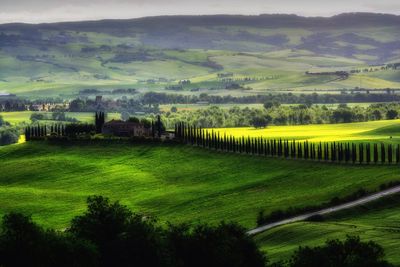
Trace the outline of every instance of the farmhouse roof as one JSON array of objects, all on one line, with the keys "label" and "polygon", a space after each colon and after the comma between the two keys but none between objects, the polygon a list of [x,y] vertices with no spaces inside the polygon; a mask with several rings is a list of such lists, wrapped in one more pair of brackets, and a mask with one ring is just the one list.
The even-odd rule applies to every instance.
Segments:
[{"label": "farmhouse roof", "polygon": [[138,126],[143,125],[142,123],[126,121],[113,119],[110,121],[105,123],[104,125],[121,125],[121,124],[133,126]]}]

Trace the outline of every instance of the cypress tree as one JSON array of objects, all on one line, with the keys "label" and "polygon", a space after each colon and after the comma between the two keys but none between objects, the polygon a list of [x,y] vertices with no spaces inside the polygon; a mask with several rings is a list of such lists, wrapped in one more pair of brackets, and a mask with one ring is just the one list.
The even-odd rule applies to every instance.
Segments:
[{"label": "cypress tree", "polygon": [[291,146],[292,144],[292,150],[291,153],[292,151],[291,156],[292,158],[296,158],[296,142],[297,141],[293,140]]},{"label": "cypress tree", "polygon": [[346,143],[344,145],[344,159],[347,164],[350,159],[349,150],[349,145],[350,144]]},{"label": "cypress tree", "polygon": [[374,152],[373,150],[374,158],[374,163],[377,164],[378,162],[378,148],[377,144],[374,144]]},{"label": "cypress tree", "polygon": [[324,143],[324,157],[325,161],[329,161],[329,145],[326,143]]},{"label": "cypress tree", "polygon": [[208,130],[206,133],[206,145],[209,150],[211,147],[211,145],[210,134]]},{"label": "cypress tree", "polygon": [[383,165],[386,161],[386,157],[385,146],[382,142],[381,145],[381,162]]},{"label": "cypress tree", "polygon": [[362,164],[364,160],[364,147],[363,143],[360,143],[359,146],[359,163]]},{"label": "cypress tree", "polygon": [[321,161],[322,161],[322,142],[320,142],[318,146],[318,160]]},{"label": "cypress tree", "polygon": [[302,149],[303,151],[302,143],[300,142],[298,142],[298,157],[299,159],[303,158],[303,152]]},{"label": "cypress tree", "polygon": [[25,140],[28,141],[29,141],[29,138],[28,127],[25,127],[24,134],[25,136]]},{"label": "cypress tree", "polygon": [[262,139],[264,140],[263,143],[264,149],[263,147],[264,152],[264,156],[267,156],[268,154],[268,140],[266,139]]},{"label": "cypress tree", "polygon": [[353,142],[352,145],[352,153],[351,151],[352,157],[352,162],[354,165],[357,159],[357,153],[356,146]]},{"label": "cypress tree", "polygon": [[398,164],[400,161],[400,147],[399,143],[396,147],[396,163]]},{"label": "cypress tree", "polygon": [[388,163],[391,164],[392,164],[393,158],[393,153],[392,146],[390,143],[388,146]]},{"label": "cypress tree", "polygon": [[285,158],[289,158],[290,153],[289,148],[289,142],[287,139],[285,142]]},{"label": "cypress tree", "polygon": [[370,164],[371,160],[371,153],[370,148],[370,144],[369,142],[366,146],[366,160],[367,164]]},{"label": "cypress tree", "polygon": [[303,151],[304,149],[303,154],[303,158],[307,160],[308,158],[308,148],[307,141],[304,141],[303,144]]}]

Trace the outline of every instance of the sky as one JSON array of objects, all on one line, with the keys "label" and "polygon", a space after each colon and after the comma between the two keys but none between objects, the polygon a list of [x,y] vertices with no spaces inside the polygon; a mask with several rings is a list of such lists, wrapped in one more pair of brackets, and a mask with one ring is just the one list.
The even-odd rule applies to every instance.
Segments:
[{"label": "sky", "polygon": [[163,15],[192,15],[215,14],[242,14],[247,15],[270,14],[295,14],[303,16],[330,16],[347,12],[364,12],[387,13],[400,15],[400,0],[286,0],[92,0],[88,1],[80,0],[0,0],[0,23],[19,22],[33,23],[108,19],[121,19]]}]

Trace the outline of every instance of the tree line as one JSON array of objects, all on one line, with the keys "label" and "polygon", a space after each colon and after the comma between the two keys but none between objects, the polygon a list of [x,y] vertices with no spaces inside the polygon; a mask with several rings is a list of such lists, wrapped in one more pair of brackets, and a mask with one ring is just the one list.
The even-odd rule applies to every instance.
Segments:
[{"label": "tree line", "polygon": [[250,236],[246,234],[246,229],[235,223],[228,223],[222,222],[216,225],[199,224],[192,226],[185,224],[176,225],[169,223],[163,227],[153,218],[143,214],[135,213],[118,202],[112,202],[107,198],[100,196],[92,196],[87,199],[87,209],[84,213],[73,218],[67,228],[63,231],[56,231],[52,229],[45,229],[33,222],[31,217],[18,213],[8,213],[3,218],[0,231],[0,266],[9,267],[19,266],[46,267],[60,266],[91,267],[133,266],[142,267],[251,267],[284,266],[291,267],[316,266],[321,267],[340,266],[344,267],[365,266],[383,267],[391,266],[384,258],[384,249],[374,242],[363,242],[357,237],[348,237],[345,241],[333,240],[327,241],[325,245],[317,247],[299,247],[288,260],[272,264],[268,262],[267,257]]},{"label": "tree line", "polygon": [[175,133],[176,139],[184,143],[214,150],[237,153],[283,158],[288,159],[297,159],[310,160],[324,162],[330,162],[358,164],[379,164],[377,163],[386,164],[400,163],[400,144],[394,147],[392,144],[348,143],[339,143],[335,142],[327,143],[314,143],[306,141],[287,140],[277,139],[269,139],[261,137],[245,137],[237,138],[231,135],[222,135],[218,132],[211,130],[207,130],[182,123],[175,124]]},{"label": "tree line", "polygon": [[42,139],[46,137],[50,137],[54,138],[59,137],[76,137],[79,135],[96,134],[96,127],[94,124],[82,123],[72,123],[70,124],[57,124],[45,125],[47,124],[42,125],[40,124],[27,126],[24,132],[26,140],[27,141],[38,139]]},{"label": "tree line", "polygon": [[[368,92],[372,90],[365,89],[363,93],[324,94],[313,93],[309,94],[302,94],[284,93],[260,95],[240,96],[224,95],[226,96],[212,95],[202,93],[199,95],[188,95],[150,92],[144,93],[142,100],[144,104],[195,104],[199,102],[207,102],[211,104],[250,104],[257,103],[262,104],[271,101],[278,102],[284,104],[324,104],[347,103],[358,103],[381,102],[387,102],[400,101],[400,95],[396,94],[382,93],[377,92],[373,93]],[[356,89],[359,91],[363,91],[363,89]],[[343,90],[343,92],[347,92],[349,90]]]},{"label": "tree line", "polygon": [[372,104],[366,107],[358,106],[350,107],[345,104],[341,104],[336,107],[329,107],[322,105],[303,104],[294,106],[284,106],[277,102],[265,102],[264,109],[258,108],[247,108],[233,107],[228,109],[224,109],[217,106],[212,106],[204,109],[176,111],[175,109],[163,114],[163,118],[168,128],[173,128],[175,124],[184,121],[190,124],[198,127],[211,128],[238,127],[244,127],[253,126],[257,128],[272,125],[296,125],[319,124],[361,122],[386,119],[390,120],[399,118],[400,110],[400,104],[396,103],[392,103]]}]

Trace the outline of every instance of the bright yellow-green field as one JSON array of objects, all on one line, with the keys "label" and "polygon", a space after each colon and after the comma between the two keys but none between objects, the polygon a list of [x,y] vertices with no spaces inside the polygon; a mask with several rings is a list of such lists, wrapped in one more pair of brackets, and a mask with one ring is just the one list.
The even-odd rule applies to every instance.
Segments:
[{"label": "bright yellow-green field", "polygon": [[[1,115],[4,119],[4,120],[12,124],[16,124],[25,122],[30,123],[30,118],[31,114],[35,113],[46,114],[50,114],[51,116],[51,112],[44,112],[24,111],[20,111],[18,112],[0,112],[0,117]],[[94,120],[94,113],[92,112],[65,112],[66,116],[78,119],[81,122],[93,122]],[[120,114],[118,113],[107,113],[108,119],[118,119],[120,118]]]},{"label": "bright yellow-green field", "polygon": [[400,120],[383,120],[379,121],[375,121],[356,123],[330,124],[312,125],[288,126],[271,126],[261,129],[257,129],[249,127],[245,128],[226,128],[212,129],[222,134],[232,135],[236,137],[248,136],[253,137],[261,137],[275,139],[279,139],[279,138],[291,140],[306,140],[314,142],[351,141],[380,141],[395,142],[400,141]]}]

